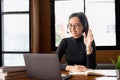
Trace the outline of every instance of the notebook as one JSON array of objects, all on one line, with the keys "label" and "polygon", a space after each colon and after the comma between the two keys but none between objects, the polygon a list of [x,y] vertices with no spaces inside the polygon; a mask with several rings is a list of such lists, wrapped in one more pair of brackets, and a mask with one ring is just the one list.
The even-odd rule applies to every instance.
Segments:
[{"label": "notebook", "polygon": [[24,58],[27,72],[28,76],[28,77],[32,79],[32,78],[36,80],[64,80],[72,76],[69,75],[67,75],[65,76],[64,74],[64,77],[61,76],[60,67],[58,56],[57,54],[46,54],[40,53],[38,54],[24,54]]}]

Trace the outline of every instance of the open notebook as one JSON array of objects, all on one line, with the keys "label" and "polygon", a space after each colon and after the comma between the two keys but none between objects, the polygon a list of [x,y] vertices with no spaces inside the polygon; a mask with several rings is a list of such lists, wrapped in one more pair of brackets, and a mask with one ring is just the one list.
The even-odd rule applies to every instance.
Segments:
[{"label": "open notebook", "polygon": [[93,77],[93,75],[98,76],[106,76],[113,77],[117,76],[117,74],[118,70],[111,70],[107,69],[107,70],[102,69],[104,70],[98,69],[94,69],[96,70],[90,69],[86,70],[88,71],[82,72],[71,71],[70,70],[69,75],[73,75],[84,76],[92,75]]},{"label": "open notebook", "polygon": [[63,73],[61,77],[61,75],[60,66],[58,56],[57,54],[40,53],[38,54],[24,54],[24,58],[27,71],[28,76],[29,78],[33,78],[37,80],[64,80],[72,76],[68,75],[63,75]]}]

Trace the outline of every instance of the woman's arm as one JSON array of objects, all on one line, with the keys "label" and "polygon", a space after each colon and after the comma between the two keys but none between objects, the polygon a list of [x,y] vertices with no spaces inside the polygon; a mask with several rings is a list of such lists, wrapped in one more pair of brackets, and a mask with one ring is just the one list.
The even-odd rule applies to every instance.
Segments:
[{"label": "woman's arm", "polygon": [[65,50],[66,46],[65,39],[62,39],[56,51],[57,55],[58,54],[60,65],[61,70],[65,70],[66,66],[66,64],[62,63],[61,63],[64,53],[65,55]]},{"label": "woman's arm", "polygon": [[93,69],[97,68],[96,67],[96,48],[94,40],[92,44],[92,49],[91,54],[87,55],[87,59],[86,62],[87,60],[86,64],[87,62],[87,67]]},{"label": "woman's arm", "polygon": [[87,63],[86,61],[87,65],[87,67],[90,68],[95,69],[96,67],[96,48],[93,35],[91,29],[89,29],[88,32],[87,37],[85,31],[83,35],[84,37],[84,42],[86,46],[86,50],[87,60],[86,59]]}]

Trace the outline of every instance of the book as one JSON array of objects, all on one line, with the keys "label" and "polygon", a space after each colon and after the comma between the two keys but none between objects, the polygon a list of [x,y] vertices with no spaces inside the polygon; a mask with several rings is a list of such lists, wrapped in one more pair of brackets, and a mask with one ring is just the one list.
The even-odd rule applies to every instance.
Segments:
[{"label": "book", "polygon": [[23,74],[23,75],[11,76],[6,76],[2,79],[7,80],[14,80],[19,79],[28,78],[28,76]]},{"label": "book", "polygon": [[0,70],[1,74],[3,72],[10,72],[21,71],[25,71],[26,70],[25,66],[2,66],[1,68],[0,66]]},{"label": "book", "polygon": [[27,75],[27,72],[25,71],[16,71],[14,72],[5,72],[1,73],[0,71],[0,77],[3,76],[14,76],[23,75]]},{"label": "book", "polygon": [[28,77],[27,72],[19,71],[15,71],[17,72],[8,72],[0,73],[0,80],[11,80],[12,79],[13,80],[23,78],[27,78]]},{"label": "book", "polygon": [[4,67],[0,67],[0,80],[13,80],[21,78],[26,78],[27,76],[27,74],[25,66],[2,66]]},{"label": "book", "polygon": [[69,74],[70,75],[84,76],[88,76],[90,75],[94,76],[92,75],[97,76],[107,76],[111,77],[109,76],[113,77],[117,76],[117,70],[102,70],[98,69],[94,70],[93,69],[89,69],[84,72],[82,72],[78,71],[80,72],[76,71],[78,72],[74,71],[70,71]]},{"label": "book", "polygon": [[14,80],[19,79],[28,78],[28,76],[26,75],[18,75],[16,76],[6,76],[0,77],[0,80]]}]

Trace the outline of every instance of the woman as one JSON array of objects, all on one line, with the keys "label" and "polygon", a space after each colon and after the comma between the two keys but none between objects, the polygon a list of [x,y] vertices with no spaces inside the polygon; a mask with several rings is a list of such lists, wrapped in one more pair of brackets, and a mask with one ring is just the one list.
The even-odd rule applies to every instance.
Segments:
[{"label": "woman", "polygon": [[88,21],[86,15],[82,12],[77,12],[79,13],[74,13],[69,16],[68,24],[67,26],[69,30],[69,32],[71,35],[71,37],[62,39],[61,43],[60,43],[58,48],[57,49],[56,53],[58,54],[60,62],[63,56],[64,54],[65,56],[65,64],[61,64],[61,69],[63,70],[70,71],[74,70],[79,71],[84,71],[88,68],[95,69],[96,67],[96,49],[94,40],[93,35],[91,29],[89,29],[89,26]]}]

